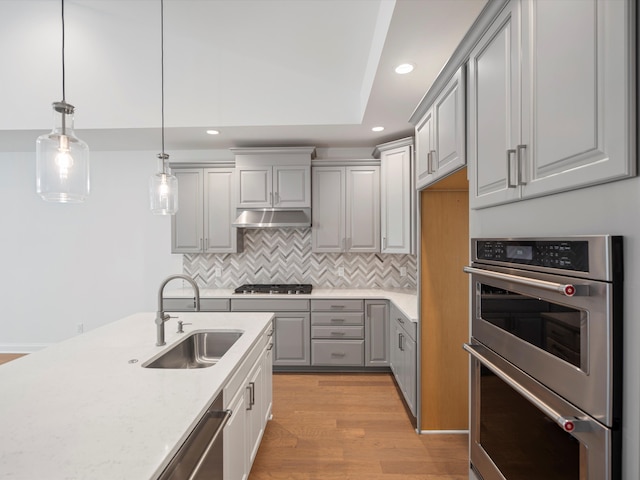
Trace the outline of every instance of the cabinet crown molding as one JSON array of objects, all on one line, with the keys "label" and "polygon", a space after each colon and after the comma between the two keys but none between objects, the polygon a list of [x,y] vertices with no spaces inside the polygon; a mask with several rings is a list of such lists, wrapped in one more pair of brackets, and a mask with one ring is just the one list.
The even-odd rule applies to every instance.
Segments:
[{"label": "cabinet crown molding", "polygon": [[315,158],[316,154],[316,147],[312,146],[304,146],[300,147],[263,147],[229,148],[236,155],[276,155],[289,154],[308,155],[312,158]]},{"label": "cabinet crown molding", "polygon": [[379,158],[381,153],[385,151],[397,148],[408,146],[412,146],[414,141],[414,137],[406,137],[404,138],[384,143],[376,146],[372,153],[374,158]]}]

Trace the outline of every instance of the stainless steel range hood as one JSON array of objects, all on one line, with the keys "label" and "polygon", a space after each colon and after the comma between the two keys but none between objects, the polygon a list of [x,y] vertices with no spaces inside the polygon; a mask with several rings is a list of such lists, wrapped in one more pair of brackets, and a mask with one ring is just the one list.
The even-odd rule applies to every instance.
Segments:
[{"label": "stainless steel range hood", "polygon": [[234,227],[243,228],[309,228],[311,225],[310,209],[302,209],[292,210],[266,209],[240,209],[237,211],[238,215],[233,224]]}]

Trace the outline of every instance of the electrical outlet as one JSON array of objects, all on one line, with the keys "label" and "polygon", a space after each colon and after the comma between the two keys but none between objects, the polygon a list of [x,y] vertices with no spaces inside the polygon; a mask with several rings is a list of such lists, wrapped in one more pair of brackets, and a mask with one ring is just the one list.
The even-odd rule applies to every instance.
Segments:
[{"label": "electrical outlet", "polygon": [[338,267],[337,274],[340,277],[344,277],[344,267]]},{"label": "electrical outlet", "polygon": [[222,269],[219,267],[215,267],[214,270],[214,277],[219,278],[222,276]]},{"label": "electrical outlet", "polygon": [[406,267],[400,267],[400,275],[401,277],[405,277],[407,275],[407,271]]},{"label": "electrical outlet", "polygon": [[83,323],[78,323],[76,326],[76,332],[79,334],[83,333],[84,327],[83,328]]}]

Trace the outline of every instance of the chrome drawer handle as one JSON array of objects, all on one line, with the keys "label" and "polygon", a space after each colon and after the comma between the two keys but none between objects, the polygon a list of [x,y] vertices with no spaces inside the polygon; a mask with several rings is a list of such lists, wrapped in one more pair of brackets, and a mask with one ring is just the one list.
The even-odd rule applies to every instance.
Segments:
[{"label": "chrome drawer handle", "polygon": [[346,355],[346,353],[342,352],[332,352],[331,355],[333,357],[345,357]]},{"label": "chrome drawer handle", "polygon": [[335,332],[333,331],[332,330],[331,335],[340,336],[344,336],[345,334],[345,332]]}]

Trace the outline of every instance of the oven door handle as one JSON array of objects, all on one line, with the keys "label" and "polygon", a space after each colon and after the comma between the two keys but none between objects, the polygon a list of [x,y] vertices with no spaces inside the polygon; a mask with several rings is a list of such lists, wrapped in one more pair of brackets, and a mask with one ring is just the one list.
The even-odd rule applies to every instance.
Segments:
[{"label": "oven door handle", "polygon": [[502,273],[473,267],[466,266],[462,268],[465,273],[482,275],[483,276],[500,280],[510,281],[517,284],[537,288],[571,297],[575,295],[588,295],[588,285],[583,285],[563,284],[528,278],[515,275]]},{"label": "oven door handle", "polygon": [[484,347],[478,345],[468,344],[463,344],[463,348],[473,357],[492,370],[492,372],[529,401],[546,415],[553,420],[565,431],[569,433],[588,431],[592,429],[588,420],[584,420],[571,416],[563,416],[538,398],[501,369],[481,352]]}]

